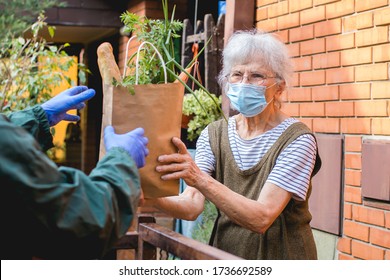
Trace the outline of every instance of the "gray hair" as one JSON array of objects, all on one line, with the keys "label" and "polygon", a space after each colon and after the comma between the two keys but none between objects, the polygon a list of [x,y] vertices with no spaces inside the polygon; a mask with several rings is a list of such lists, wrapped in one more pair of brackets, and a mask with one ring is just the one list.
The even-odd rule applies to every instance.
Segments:
[{"label": "gray hair", "polygon": [[231,36],[223,51],[223,68],[219,75],[218,79],[222,89],[226,83],[226,76],[230,74],[232,68],[236,65],[242,65],[252,62],[256,62],[274,72],[278,78],[279,81],[285,81],[287,86],[289,85],[292,75],[292,65],[287,48],[284,43],[279,40],[275,35],[259,30],[254,29],[249,31],[237,31]]}]

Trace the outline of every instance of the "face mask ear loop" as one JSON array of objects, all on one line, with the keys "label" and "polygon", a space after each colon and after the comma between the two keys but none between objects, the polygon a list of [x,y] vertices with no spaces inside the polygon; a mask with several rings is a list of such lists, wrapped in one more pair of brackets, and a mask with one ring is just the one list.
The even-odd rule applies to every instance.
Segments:
[{"label": "face mask ear loop", "polygon": [[276,81],[275,83],[265,88],[268,89],[272,87],[278,83]]}]

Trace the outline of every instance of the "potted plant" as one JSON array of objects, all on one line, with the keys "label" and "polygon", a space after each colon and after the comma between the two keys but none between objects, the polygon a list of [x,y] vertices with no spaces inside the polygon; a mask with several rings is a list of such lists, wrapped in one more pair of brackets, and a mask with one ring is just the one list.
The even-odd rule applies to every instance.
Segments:
[{"label": "potted plant", "polygon": [[197,89],[191,94],[185,94],[183,102],[183,116],[182,127],[187,129],[187,140],[193,141],[198,138],[201,132],[205,129],[208,124],[221,118],[222,114],[219,109],[221,105],[221,97],[217,97],[215,94],[209,93],[208,94],[202,89]]}]

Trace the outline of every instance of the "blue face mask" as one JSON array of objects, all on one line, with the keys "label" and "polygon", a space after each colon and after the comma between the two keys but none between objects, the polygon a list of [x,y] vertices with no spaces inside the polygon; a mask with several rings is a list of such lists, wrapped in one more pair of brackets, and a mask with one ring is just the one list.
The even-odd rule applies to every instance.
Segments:
[{"label": "blue face mask", "polygon": [[[233,107],[246,117],[252,117],[261,113],[265,109],[268,104],[265,98],[265,92],[267,88],[266,86],[261,86],[249,84],[238,83],[236,84],[229,84],[229,89],[227,95]],[[274,84],[270,86],[271,88]]]}]

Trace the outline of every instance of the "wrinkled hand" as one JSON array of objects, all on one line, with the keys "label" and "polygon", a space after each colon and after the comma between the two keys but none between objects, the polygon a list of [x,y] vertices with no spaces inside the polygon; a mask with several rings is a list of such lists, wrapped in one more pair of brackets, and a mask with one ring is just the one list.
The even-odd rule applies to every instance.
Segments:
[{"label": "wrinkled hand", "polygon": [[123,134],[115,134],[114,128],[111,126],[107,126],[104,131],[104,139],[106,151],[107,151],[114,147],[120,147],[126,150],[131,157],[132,157],[136,164],[139,169],[145,165],[145,157],[149,154],[149,150],[147,148],[148,139],[144,135],[144,128],[137,128],[127,133]]},{"label": "wrinkled hand", "polygon": [[183,179],[187,185],[197,188],[205,183],[204,180],[204,174],[199,168],[194,161],[188,151],[184,143],[177,137],[173,137],[172,140],[173,144],[178,148],[178,153],[167,155],[162,155],[158,157],[158,161],[164,164],[156,166],[156,171],[162,173],[168,173],[161,176],[161,180],[170,180]]},{"label": "wrinkled hand", "polygon": [[80,120],[79,116],[75,115],[70,115],[66,112],[74,108],[78,110],[84,108],[85,104],[84,102],[90,99],[95,95],[95,91],[93,89],[89,89],[85,86],[77,86],[62,92],[41,105],[46,113],[50,126],[53,126],[63,120],[70,121],[78,121]]}]

